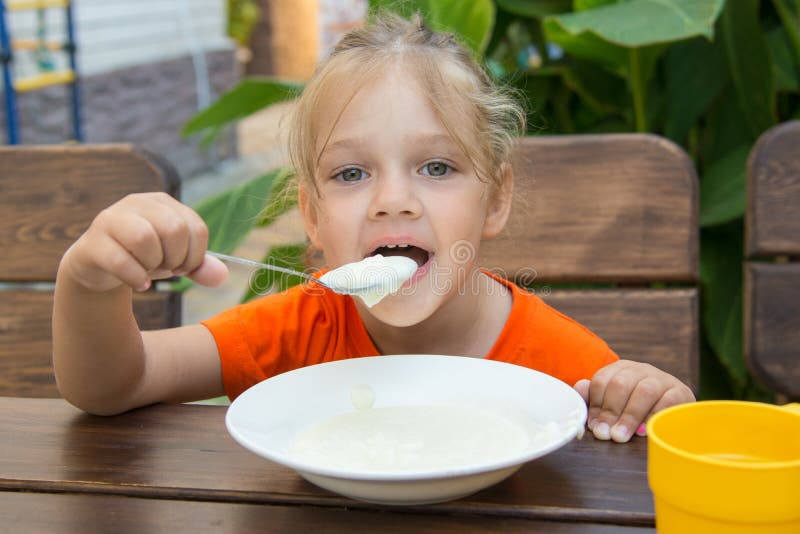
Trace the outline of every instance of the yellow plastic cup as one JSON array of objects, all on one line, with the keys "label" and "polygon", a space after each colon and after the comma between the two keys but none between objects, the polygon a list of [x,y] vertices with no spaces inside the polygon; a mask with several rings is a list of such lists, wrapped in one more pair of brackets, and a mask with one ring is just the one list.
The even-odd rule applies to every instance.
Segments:
[{"label": "yellow plastic cup", "polygon": [[655,499],[656,526],[659,533],[784,534],[800,534],[800,403],[783,406],[741,401],[703,401],[669,408],[654,415],[647,424],[648,446],[648,480]]}]

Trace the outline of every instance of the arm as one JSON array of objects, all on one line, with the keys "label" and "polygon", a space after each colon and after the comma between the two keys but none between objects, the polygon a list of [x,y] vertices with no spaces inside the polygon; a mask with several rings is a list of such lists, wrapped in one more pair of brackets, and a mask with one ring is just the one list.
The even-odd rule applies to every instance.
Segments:
[{"label": "arm", "polygon": [[215,396],[222,393],[220,366],[216,346],[209,332],[199,325],[154,332],[140,333],[131,309],[132,287],[142,291],[150,286],[150,280],[186,273],[197,282],[212,285],[223,282],[227,270],[221,263],[206,257],[207,229],[198,215],[167,195],[156,193],[129,196],[100,213],[89,228],[63,256],[57,277],[53,318],[53,363],[59,389],[65,398],[82,409],[96,414],[111,414],[159,401],[177,401]]},{"label": "arm", "polygon": [[598,370],[591,380],[580,380],[574,386],[588,404],[587,426],[596,438],[604,440],[612,439],[618,442],[627,442],[635,434],[644,435],[639,429],[654,413],[671,406],[694,401],[695,397],[690,388],[671,375],[648,364],[621,359]]}]

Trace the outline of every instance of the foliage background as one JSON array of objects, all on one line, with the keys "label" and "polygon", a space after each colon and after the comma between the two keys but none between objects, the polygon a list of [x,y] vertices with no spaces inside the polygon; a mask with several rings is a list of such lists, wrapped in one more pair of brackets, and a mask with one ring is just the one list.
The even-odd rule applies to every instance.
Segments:
[{"label": "foliage background", "polygon": [[[663,135],[683,147],[696,164],[701,186],[701,398],[770,399],[749,374],[742,358],[742,274],[746,160],[758,136],[779,122],[800,118],[800,4],[799,0],[494,0],[371,0],[370,9],[389,9],[407,15],[419,10],[434,29],[457,33],[498,82],[515,88],[527,99],[529,135],[545,135],[639,131]],[[254,225],[267,225],[293,206],[293,197],[284,193],[289,174],[278,169],[195,206],[210,226],[213,249],[230,253]],[[228,124],[276,102],[297,96],[303,84],[261,77],[246,79],[186,125],[185,133],[212,136]],[[303,268],[303,243],[266,251],[264,261]],[[283,288],[298,281],[265,274],[271,282]],[[247,41],[242,21],[234,25],[238,42]],[[241,9],[229,13],[241,18]]]}]

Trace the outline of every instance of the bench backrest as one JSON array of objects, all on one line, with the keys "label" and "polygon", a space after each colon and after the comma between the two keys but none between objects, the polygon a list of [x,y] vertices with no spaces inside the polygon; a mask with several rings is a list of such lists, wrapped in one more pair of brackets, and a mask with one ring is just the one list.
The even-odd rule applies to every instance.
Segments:
[{"label": "bench backrest", "polygon": [[[51,325],[53,284],[61,256],[100,211],[129,193],[161,190],[177,196],[179,184],[175,170],[165,161],[125,144],[33,147],[29,146],[0,147],[0,306],[0,396],[58,397],[51,362]],[[149,291],[136,297],[134,310],[141,328],[149,329],[180,325],[180,295],[172,292]]]},{"label": "bench backrest", "polygon": [[791,121],[772,128],[762,135],[751,152],[748,162],[745,246],[748,259],[745,265],[745,340],[744,353],[748,366],[755,377],[772,390],[792,399],[800,399],[800,121]]}]

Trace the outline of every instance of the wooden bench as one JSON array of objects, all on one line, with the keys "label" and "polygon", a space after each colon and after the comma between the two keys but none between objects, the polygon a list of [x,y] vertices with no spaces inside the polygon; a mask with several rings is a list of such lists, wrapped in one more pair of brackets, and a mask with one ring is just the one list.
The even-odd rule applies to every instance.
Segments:
[{"label": "wooden bench", "polygon": [[791,121],[772,128],[763,134],[754,147],[748,160],[745,246],[748,259],[745,264],[744,345],[745,359],[752,374],[768,388],[789,399],[800,400],[800,121]]},{"label": "wooden bench", "polygon": [[[173,168],[165,161],[125,144],[103,145],[32,147],[0,147],[0,249],[0,396],[58,397],[51,362],[51,325],[53,284],[61,256],[101,210],[129,193],[149,191],[164,191],[177,196],[180,184]],[[140,326],[146,330],[180,325],[180,293],[150,291],[136,297],[134,308]]]},{"label": "wooden bench", "polygon": [[515,198],[509,223],[501,236],[482,245],[480,261],[483,266],[525,285],[534,285],[535,291],[548,303],[596,332],[623,358],[650,363],[680,378],[696,392],[699,387],[699,324],[698,307],[699,203],[698,182],[693,164],[683,150],[666,139],[648,134],[608,134],[579,136],[529,137],[520,143],[515,163]]}]

